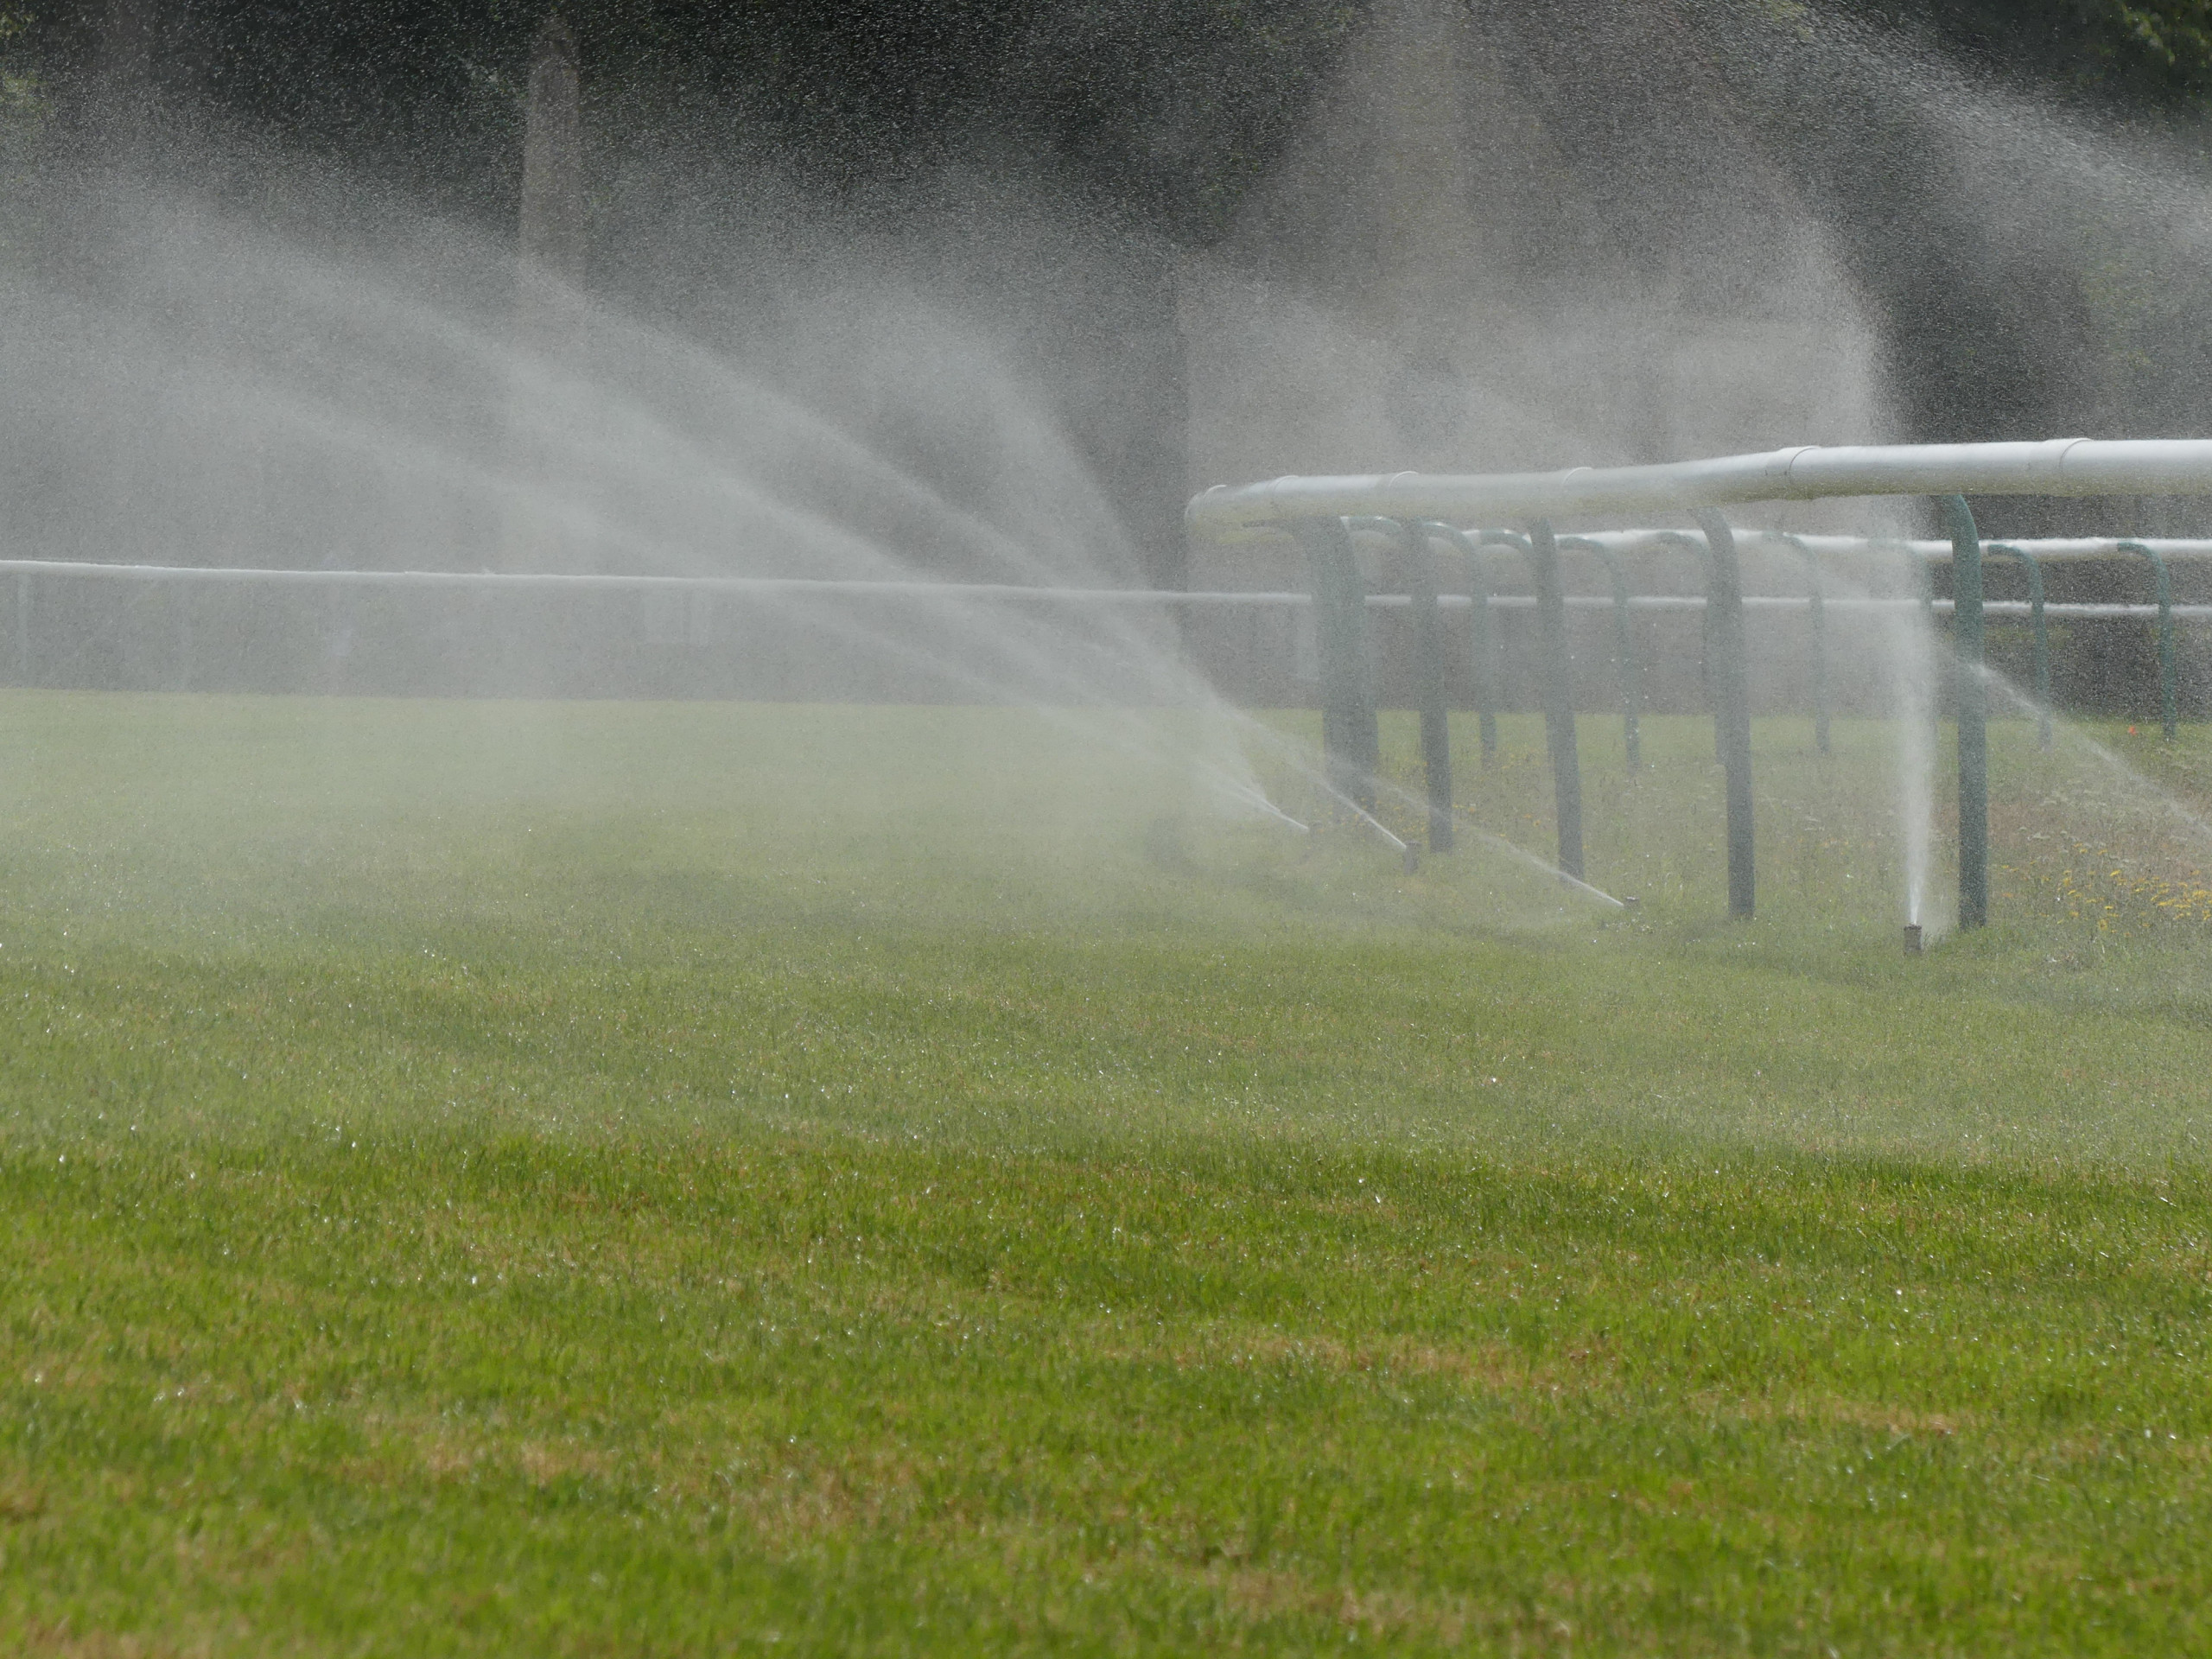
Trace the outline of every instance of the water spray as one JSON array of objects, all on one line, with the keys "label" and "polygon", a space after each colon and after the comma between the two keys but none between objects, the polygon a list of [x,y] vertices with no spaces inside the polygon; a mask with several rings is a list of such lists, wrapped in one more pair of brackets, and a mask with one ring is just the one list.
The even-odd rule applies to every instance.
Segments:
[{"label": "water spray", "polygon": [[1283,811],[1262,793],[1255,791],[1248,798],[1249,804],[1257,806],[1265,816],[1299,833],[1310,836],[1313,832],[1312,825]]},{"label": "water spray", "polygon": [[1323,773],[1315,772],[1313,778],[1330,797],[1350,811],[1386,843],[1400,855],[1407,873],[1414,873],[1418,868],[1418,853],[1409,843],[1389,830],[1357,801],[1339,788]]},{"label": "water spray", "polygon": [[1419,854],[1412,845],[1389,830],[1356,801],[1331,786],[1330,791],[1382,839],[1399,853],[1406,873],[1412,874],[1418,869]]},{"label": "water spray", "polygon": [[[1417,872],[1420,853],[1335,785],[1325,772],[1310,766],[1278,733],[1249,716],[1239,716],[1241,726],[1261,738],[1294,765],[1327,796],[1347,808],[1400,854],[1408,874]],[[1510,841],[1478,827],[1461,826],[1461,833],[1525,866],[1557,879],[1562,885],[1616,908],[1629,908],[1624,901]],[[1387,779],[1374,777],[1370,781],[1411,806],[1422,804],[1414,795]]]},{"label": "water spray", "polygon": [[[1634,898],[1624,900],[1559,868],[1523,847],[1494,833],[1471,825],[1463,831],[1480,843],[1525,866],[1556,879],[1560,884],[1616,908],[1627,910],[1636,903]],[[1410,804],[1414,804],[1411,793],[1386,780],[1379,780],[1382,786]],[[1408,870],[1416,867],[1409,858]]]}]

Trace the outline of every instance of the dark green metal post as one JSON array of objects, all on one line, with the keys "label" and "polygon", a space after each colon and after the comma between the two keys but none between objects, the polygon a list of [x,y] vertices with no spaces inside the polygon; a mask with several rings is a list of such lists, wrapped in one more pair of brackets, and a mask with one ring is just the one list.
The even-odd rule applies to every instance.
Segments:
[{"label": "dark green metal post", "polygon": [[1712,587],[1713,575],[1711,551],[1707,543],[1686,532],[1669,531],[1657,532],[1651,539],[1657,544],[1681,547],[1697,555],[1707,582],[1707,603],[1700,616],[1700,678],[1714,715],[1714,753],[1716,763],[1726,765],[1725,740],[1719,713],[1720,703],[1715,679],[1713,633],[1714,616]]},{"label": "dark green metal post", "polygon": [[2166,562],[2153,548],[2136,540],[2118,543],[2118,550],[2142,557],[2152,564],[2155,575],[2155,591],[2158,611],[2157,641],[2160,673],[2162,736],[2171,741],[2177,734],[2177,677],[2170,573]]},{"label": "dark green metal post", "polygon": [[1624,572],[1617,555],[1602,543],[1585,537],[1557,537],[1560,549],[1587,551],[1598,556],[1607,572],[1612,597],[1612,610],[1619,689],[1622,702],[1624,746],[1627,768],[1632,772],[1640,769],[1640,672],[1630,626],[1628,588]]},{"label": "dark green metal post", "polygon": [[1953,543],[1954,648],[1957,673],[1955,696],[1959,767],[1959,919],[1961,929],[1980,928],[1986,925],[1988,910],[1987,765],[1981,551],[1978,530],[1969,507],[1961,496],[1938,499],[1944,527]]},{"label": "dark green metal post", "polygon": [[26,686],[36,683],[33,671],[32,578],[29,572],[19,572],[15,585],[15,663],[16,683]]},{"label": "dark green metal post", "polygon": [[1585,874],[1580,777],[1571,672],[1558,551],[1549,522],[1539,519],[1531,523],[1529,537],[1536,588],[1541,645],[1544,659],[1541,678],[1546,734],[1554,782],[1559,868],[1580,880]]},{"label": "dark green metal post", "polygon": [[[1485,529],[1475,531],[1475,540],[1479,546],[1507,548],[1520,552],[1529,569],[1534,582],[1536,564],[1534,545],[1529,537],[1507,529]],[[1501,696],[1503,702],[1502,649],[1499,652]],[[1542,703],[1542,692],[1540,685],[1539,700]]]},{"label": "dark green metal post", "polygon": [[1785,535],[1781,539],[1794,548],[1805,563],[1808,583],[1809,643],[1811,652],[1810,670],[1814,705],[1816,752],[1824,755],[1831,753],[1831,710],[1827,662],[1823,576],[1816,556],[1799,536]]},{"label": "dark green metal post", "polygon": [[1331,785],[1370,813],[1375,809],[1375,776],[1379,762],[1379,734],[1369,656],[1365,587],[1358,569],[1350,532],[1340,518],[1300,520],[1291,527],[1307,557],[1315,605],[1321,686],[1325,764]]},{"label": "dark green metal post", "polygon": [[1732,533],[1725,516],[1713,509],[1700,509],[1694,514],[1705,535],[1710,555],[1707,613],[1711,626],[1717,727],[1720,732],[1726,806],[1730,908],[1734,917],[1749,918],[1754,913],[1756,893],[1754,825],[1747,658],[1739,562]]},{"label": "dark green metal post", "polygon": [[1482,766],[1487,770],[1494,764],[1497,747],[1497,709],[1501,700],[1501,681],[1490,600],[1491,594],[1479,543],[1457,528],[1438,521],[1425,521],[1420,527],[1425,533],[1446,539],[1465,556],[1470,574],[1470,590],[1472,609],[1471,632],[1474,688],[1478,721]]},{"label": "dark green metal post", "polygon": [[2039,561],[2026,550],[2012,544],[1993,543],[1985,546],[1984,556],[2003,555],[2014,558],[2025,572],[2029,588],[2031,625],[2033,693],[2037,707],[2038,747],[2048,752],[2053,741],[2050,652],[2046,618],[2044,585]]},{"label": "dark green metal post", "polygon": [[1403,550],[1405,579],[1412,611],[1416,690],[1427,799],[1427,845],[1433,854],[1448,853],[1453,847],[1452,763],[1450,752],[1446,640],[1435,564],[1427,533],[1415,521],[1393,522]]}]

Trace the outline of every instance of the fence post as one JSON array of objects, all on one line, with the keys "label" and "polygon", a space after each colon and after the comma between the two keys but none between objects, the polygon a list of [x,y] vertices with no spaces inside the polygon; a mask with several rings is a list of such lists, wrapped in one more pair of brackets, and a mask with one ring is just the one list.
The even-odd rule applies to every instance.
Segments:
[{"label": "fence post", "polygon": [[1449,853],[1453,848],[1452,787],[1444,630],[1435,563],[1424,530],[1414,521],[1395,521],[1393,525],[1402,543],[1414,635],[1416,687],[1427,801],[1427,846],[1432,854]]},{"label": "fence post", "polygon": [[1711,557],[1707,612],[1714,649],[1713,658],[1716,711],[1725,775],[1730,907],[1732,917],[1749,918],[1754,914],[1756,894],[1754,805],[1751,755],[1748,670],[1739,563],[1732,532],[1725,517],[1714,509],[1699,509],[1694,515],[1704,533]]},{"label": "fence post", "polygon": [[1698,556],[1707,582],[1707,602],[1700,614],[1700,682],[1714,715],[1714,757],[1717,764],[1726,763],[1725,741],[1719,717],[1720,701],[1714,666],[1714,635],[1715,618],[1713,591],[1713,553],[1708,543],[1681,531],[1659,531],[1649,538],[1655,545],[1682,547]]},{"label": "fence post", "polygon": [[1957,674],[1955,695],[1959,766],[1959,921],[1962,930],[1986,926],[1988,909],[1987,769],[1981,550],[1976,524],[1965,498],[1954,495],[1938,500],[1944,525],[1953,543],[1954,643]]},{"label": "fence post", "polygon": [[2142,557],[2152,564],[2155,578],[2155,592],[2158,612],[2157,644],[2160,672],[2162,736],[2171,741],[2177,734],[2177,680],[2170,573],[2166,562],[2156,550],[2145,543],[2132,540],[2117,543],[2118,550]]},{"label": "fence post", "polygon": [[1991,543],[1983,548],[1985,556],[2006,555],[2018,561],[2026,574],[2030,594],[2034,696],[2037,703],[2038,748],[2044,751],[2051,749],[2053,740],[2050,658],[2044,581],[2039,561],[2025,549],[2013,544]]},{"label": "fence post", "polygon": [[1469,568],[1471,608],[1471,643],[1482,765],[1486,771],[1495,763],[1497,746],[1497,709],[1502,696],[1489,585],[1484,572],[1480,543],[1455,527],[1433,519],[1419,526],[1425,534],[1442,537],[1465,556]]},{"label": "fence post", "polygon": [[1359,572],[1349,530],[1340,518],[1300,520],[1292,528],[1308,559],[1315,608],[1321,685],[1325,766],[1330,785],[1370,815],[1376,808],[1375,777],[1379,760],[1379,734],[1369,656],[1364,584]]},{"label": "fence post", "polygon": [[1640,768],[1640,674],[1630,624],[1629,594],[1624,574],[1616,553],[1592,538],[1579,536],[1557,538],[1560,549],[1587,551],[1598,556],[1608,575],[1611,594],[1619,692],[1622,702],[1624,746],[1627,769],[1633,772]]},{"label": "fence post", "polygon": [[[1478,546],[1498,546],[1519,552],[1529,568],[1532,582],[1538,586],[1539,657],[1543,657],[1549,650],[1544,642],[1541,589],[1535,545],[1530,536],[1505,529],[1487,529],[1478,531],[1475,539]],[[1539,662],[1539,707],[1548,709],[1544,677],[1549,669]],[[1562,596],[1560,638],[1564,641],[1563,601]],[[1548,724],[1548,748],[1551,731]],[[1501,688],[1503,674],[1500,670]],[[1579,801],[1579,772],[1577,788]],[[1502,659],[1502,649],[1497,657]]]},{"label": "fence post", "polygon": [[1565,609],[1556,542],[1548,521],[1531,520],[1529,540],[1536,587],[1542,665],[1541,680],[1547,741],[1554,782],[1559,868],[1579,881],[1585,874],[1580,789],[1571,672],[1565,623]]}]

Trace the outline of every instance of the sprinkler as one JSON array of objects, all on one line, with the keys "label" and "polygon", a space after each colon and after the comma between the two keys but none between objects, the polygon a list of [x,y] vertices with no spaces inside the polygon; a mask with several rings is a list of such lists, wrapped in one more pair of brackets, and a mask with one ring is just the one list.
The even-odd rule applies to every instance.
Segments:
[{"label": "sprinkler", "polygon": [[1922,924],[1913,923],[1905,925],[1904,931],[1904,953],[1914,957],[1923,954],[1923,935]]},{"label": "sprinkler", "polygon": [[1402,855],[1404,873],[1410,875],[1418,873],[1420,860],[1418,850],[1412,844],[1404,844],[1402,848]]}]

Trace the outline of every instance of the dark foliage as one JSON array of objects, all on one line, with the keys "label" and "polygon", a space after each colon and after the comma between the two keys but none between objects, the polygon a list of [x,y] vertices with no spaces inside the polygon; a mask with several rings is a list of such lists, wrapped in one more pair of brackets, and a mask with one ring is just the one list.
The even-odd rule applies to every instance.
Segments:
[{"label": "dark foliage", "polygon": [[[1110,4],[1042,0],[572,0],[565,6],[596,95],[719,111],[832,187],[872,188],[924,175],[963,143],[1011,140],[1040,168],[1112,191],[1179,234],[1204,237],[1277,151],[1363,6],[1353,0],[1117,0]],[[88,0],[75,10],[33,6],[42,51],[62,76],[94,70],[118,36],[141,33],[152,42],[148,73],[245,127],[423,174],[442,192],[503,202],[529,37],[548,8],[541,0],[371,0],[370,4],[273,0]]]},{"label": "dark foliage", "polygon": [[2212,92],[2212,4],[2206,0],[2174,0],[2170,3],[2132,4],[2122,0],[1860,0],[1860,10],[1882,24],[1992,68],[2048,85],[2067,86],[2101,102],[2156,105],[2194,102]]},{"label": "dark foliage", "polygon": [[[1369,0],[571,0],[563,8],[581,38],[595,119],[676,135],[661,142],[770,151],[811,188],[935,213],[932,181],[963,155],[1017,156],[1027,169],[1157,239],[1201,244],[1217,235],[1307,114]],[[2113,420],[2128,426],[2191,425],[2195,396],[2100,393],[2121,359],[2177,365],[2167,380],[2194,388],[2201,352],[2105,339],[2078,275],[2075,245],[2097,228],[2022,220],[1997,244],[1953,209],[1970,185],[1929,172],[1916,112],[1873,89],[1788,84],[1820,68],[1809,55],[1800,69],[1774,68],[1774,105],[1821,130],[1797,164],[1800,185],[1831,215],[1853,274],[1884,318],[1910,435],[1935,439],[2014,436]],[[543,0],[29,0],[36,47],[62,79],[94,69],[125,22],[152,42],[149,71],[245,128],[404,176],[423,196],[499,225],[512,219],[524,61]],[[2212,0],[1844,0],[1874,31],[1924,46],[1976,71],[2129,119],[2183,118],[2212,98]],[[1716,34],[1745,27],[1754,13],[1729,0],[1679,0],[1680,18]],[[1787,22],[1788,7],[1762,6],[1751,31]]]}]

